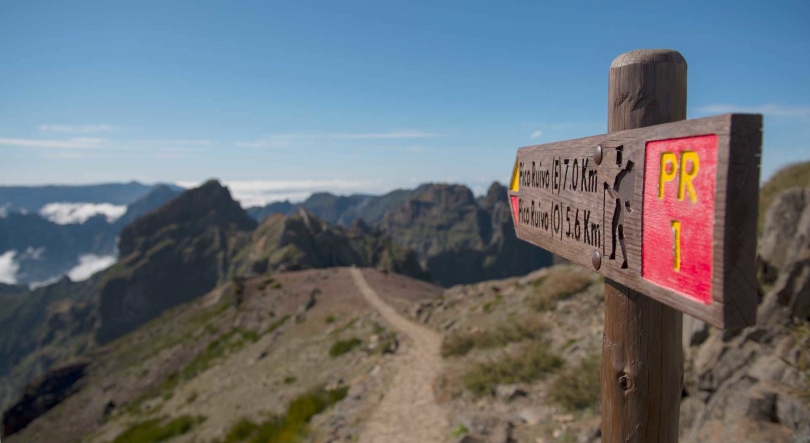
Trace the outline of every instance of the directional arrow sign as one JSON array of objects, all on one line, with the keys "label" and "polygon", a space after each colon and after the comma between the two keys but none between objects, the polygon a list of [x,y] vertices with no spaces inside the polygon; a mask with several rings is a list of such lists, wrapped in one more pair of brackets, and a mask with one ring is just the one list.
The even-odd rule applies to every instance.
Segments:
[{"label": "directional arrow sign", "polygon": [[670,306],[721,328],[745,327],[756,323],[757,289],[755,259],[762,116],[731,114],[678,122],[519,149],[510,183],[509,198],[518,237],[581,265],[591,267],[607,277]]}]

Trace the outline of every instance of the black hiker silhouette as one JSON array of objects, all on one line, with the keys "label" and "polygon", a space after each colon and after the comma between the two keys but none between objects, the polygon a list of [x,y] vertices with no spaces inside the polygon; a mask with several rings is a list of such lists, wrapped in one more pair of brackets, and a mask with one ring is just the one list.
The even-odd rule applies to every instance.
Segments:
[{"label": "black hiker silhouette", "polygon": [[[635,183],[635,175],[633,169],[634,163],[629,160],[623,165],[623,146],[615,147],[616,159],[616,165],[622,167],[613,182],[612,187],[608,182],[604,182],[604,188],[606,192],[615,202],[615,206],[611,228],[611,252],[609,256],[610,260],[616,260],[616,255],[617,243],[619,244],[623,259],[621,269],[628,269],[628,263],[625,242],[624,223],[626,214],[633,211],[631,202],[633,198]],[[604,205],[606,210],[607,204]]]}]

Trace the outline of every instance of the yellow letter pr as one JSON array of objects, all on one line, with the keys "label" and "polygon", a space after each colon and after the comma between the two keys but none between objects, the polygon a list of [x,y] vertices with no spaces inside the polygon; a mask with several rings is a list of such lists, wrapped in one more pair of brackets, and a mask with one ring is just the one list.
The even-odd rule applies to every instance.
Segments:
[{"label": "yellow letter pr", "polygon": [[[664,152],[661,156],[659,180],[659,200],[664,198],[665,183],[671,181],[675,178],[677,169],[677,157],[674,153],[668,152]],[[667,172],[667,166],[669,163],[671,166],[671,172]]]},{"label": "yellow letter pr", "polygon": [[[685,151],[681,153],[681,159],[679,183],[678,194],[678,200],[683,200],[685,191],[689,193],[689,198],[692,203],[697,203],[697,196],[692,181],[698,173],[699,169],[699,157],[697,153],[693,151]],[[691,162],[692,166],[691,171],[687,171],[687,162]]]}]

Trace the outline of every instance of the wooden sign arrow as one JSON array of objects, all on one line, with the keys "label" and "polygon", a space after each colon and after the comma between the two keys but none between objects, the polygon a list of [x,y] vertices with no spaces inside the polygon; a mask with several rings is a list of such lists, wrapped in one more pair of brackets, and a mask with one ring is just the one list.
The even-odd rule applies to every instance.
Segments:
[{"label": "wooden sign arrow", "polygon": [[721,328],[738,328],[755,324],[757,303],[756,267],[755,263],[762,115],[729,114],[720,116],[676,122],[579,139],[526,147],[518,150],[509,190],[513,217],[518,237],[578,264],[592,268],[611,279],[674,308]]}]

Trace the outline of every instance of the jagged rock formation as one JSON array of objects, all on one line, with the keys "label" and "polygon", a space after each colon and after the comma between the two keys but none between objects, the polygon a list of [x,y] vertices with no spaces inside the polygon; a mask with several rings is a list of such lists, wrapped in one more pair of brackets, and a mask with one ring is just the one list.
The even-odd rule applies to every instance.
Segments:
[{"label": "jagged rock formation", "polygon": [[399,244],[415,250],[421,262],[429,271],[434,281],[444,286],[448,286],[524,274],[531,271],[551,264],[551,254],[516,238],[507,200],[506,188],[494,182],[485,197],[477,202],[470,190],[464,186],[440,184],[424,185],[417,189],[408,201],[389,212],[380,222],[379,227]]},{"label": "jagged rock formation", "polygon": [[166,309],[197,297],[211,290],[227,272],[228,266],[229,235],[238,232],[250,232],[257,224],[232,198],[228,190],[215,181],[209,181],[198,188],[190,190],[165,205],[130,224],[121,232],[119,244],[120,261],[106,273],[100,291],[100,325],[96,336],[99,343],[106,343],[130,331],[160,314]]},{"label": "jagged rock formation", "polygon": [[413,252],[392,242],[390,238],[359,220],[349,229],[327,223],[301,207],[293,217],[280,214],[270,215],[250,236],[238,241],[231,269],[232,275],[252,275],[281,270],[296,270],[342,266],[376,267],[418,278],[426,278],[426,274],[420,266]]}]

